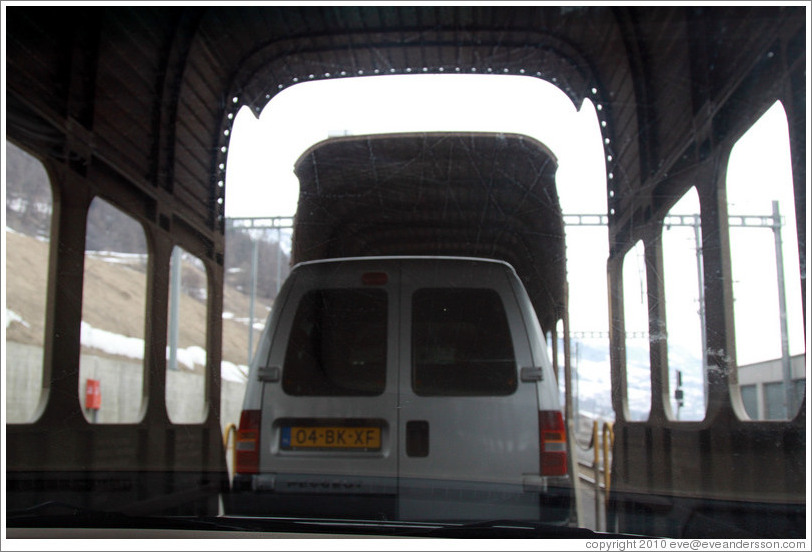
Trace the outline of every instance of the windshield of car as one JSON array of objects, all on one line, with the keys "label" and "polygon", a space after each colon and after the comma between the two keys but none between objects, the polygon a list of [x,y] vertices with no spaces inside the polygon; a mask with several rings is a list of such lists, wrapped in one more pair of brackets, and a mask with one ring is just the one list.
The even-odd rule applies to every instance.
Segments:
[{"label": "windshield of car", "polygon": [[659,548],[648,539],[770,539],[776,549],[809,544],[808,406],[806,401],[808,5],[747,5],[295,6],[159,5],[37,6],[4,2],[3,293],[4,542],[15,546],[44,529],[77,531],[46,536],[113,538],[250,535],[590,539],[616,537]]}]

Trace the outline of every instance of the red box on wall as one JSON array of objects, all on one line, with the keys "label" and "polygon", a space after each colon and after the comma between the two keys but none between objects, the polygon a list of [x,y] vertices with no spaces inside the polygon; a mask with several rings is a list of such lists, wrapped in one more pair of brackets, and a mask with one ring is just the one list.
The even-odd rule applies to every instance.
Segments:
[{"label": "red box on wall", "polygon": [[101,401],[100,380],[90,379],[86,379],[85,409],[98,410],[101,406]]}]

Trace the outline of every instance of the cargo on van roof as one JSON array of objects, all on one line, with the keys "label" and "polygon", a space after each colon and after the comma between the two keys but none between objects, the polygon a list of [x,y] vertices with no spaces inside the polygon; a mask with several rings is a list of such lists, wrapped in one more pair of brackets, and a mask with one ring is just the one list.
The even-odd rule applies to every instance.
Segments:
[{"label": "cargo on van roof", "polygon": [[524,135],[477,132],[425,132],[336,137],[314,145],[300,157],[294,168],[301,185],[294,227],[292,263],[327,258],[390,255],[446,255],[501,259],[512,265],[526,287],[544,331],[551,331],[563,315],[565,271],[564,225],[555,184],[557,160],[545,145]]}]

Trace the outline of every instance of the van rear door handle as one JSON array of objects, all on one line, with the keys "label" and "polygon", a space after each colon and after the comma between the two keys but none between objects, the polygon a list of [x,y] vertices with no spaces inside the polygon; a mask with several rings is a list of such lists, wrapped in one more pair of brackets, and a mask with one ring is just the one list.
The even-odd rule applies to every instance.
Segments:
[{"label": "van rear door handle", "polygon": [[522,367],[520,371],[520,378],[522,382],[534,382],[543,381],[543,369],[539,367]]}]

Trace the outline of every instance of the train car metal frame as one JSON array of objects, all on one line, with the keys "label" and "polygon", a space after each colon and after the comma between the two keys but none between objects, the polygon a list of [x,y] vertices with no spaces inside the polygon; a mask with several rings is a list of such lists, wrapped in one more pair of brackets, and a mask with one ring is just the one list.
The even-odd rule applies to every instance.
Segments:
[{"label": "train car metal frame", "polygon": [[[742,421],[742,406],[731,386],[735,369],[732,287],[724,185],[725,167],[733,144],[770,105],[779,100],[787,113],[800,263],[798,278],[806,300],[808,38],[809,8],[800,5],[635,7],[462,7],[224,7],[44,7],[4,4],[6,138],[44,163],[54,192],[41,403],[33,423],[6,425],[7,508],[24,509],[55,501],[132,513],[217,513],[218,494],[229,490],[219,420],[224,238],[225,167],[234,115],[245,105],[257,114],[277,93],[305,80],[410,73],[493,72],[539,78],[555,83],[578,107],[587,98],[599,107],[607,170],[612,397],[616,418],[610,511],[619,531],[668,536],[803,536],[806,513],[806,399],[793,419],[777,422]],[[661,327],[665,305],[659,237],[667,210],[692,186],[698,191],[701,208],[707,322],[709,405],[703,422],[676,422],[667,416],[667,361],[663,343],[651,344],[651,415],[644,423],[626,417],[622,275],[622,258],[637,240],[644,241],[651,329]],[[99,196],[119,208],[143,226],[148,245],[145,370],[142,417],[136,424],[90,424],[83,418],[77,394],[86,220],[91,201]],[[198,424],[171,424],[164,404],[170,254],[176,244],[202,259],[208,277],[206,417]],[[392,234],[393,246],[406,237]]]}]

